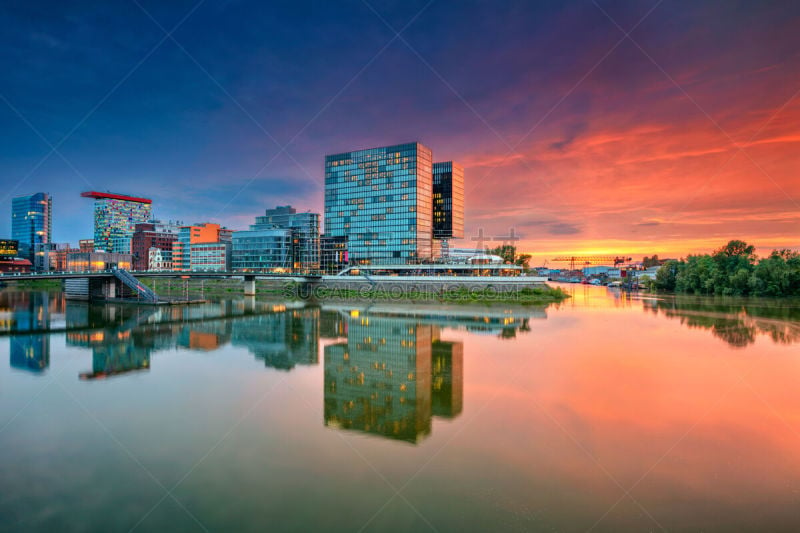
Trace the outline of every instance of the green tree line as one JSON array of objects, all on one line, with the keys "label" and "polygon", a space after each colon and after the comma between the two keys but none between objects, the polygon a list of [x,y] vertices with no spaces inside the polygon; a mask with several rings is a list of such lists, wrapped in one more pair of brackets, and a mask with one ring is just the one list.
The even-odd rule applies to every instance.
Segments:
[{"label": "green tree line", "polygon": [[768,257],[758,258],[755,253],[755,247],[740,240],[733,240],[711,254],[691,255],[685,259],[668,261],[658,270],[654,283],[656,289],[664,291],[712,295],[800,296],[800,253],[788,249],[774,250]]},{"label": "green tree line", "polygon": [[521,266],[525,269],[528,269],[531,256],[530,254],[518,254],[514,245],[503,245],[493,248],[486,248],[486,253],[499,256],[499,257],[503,258],[505,264],[513,264]]}]

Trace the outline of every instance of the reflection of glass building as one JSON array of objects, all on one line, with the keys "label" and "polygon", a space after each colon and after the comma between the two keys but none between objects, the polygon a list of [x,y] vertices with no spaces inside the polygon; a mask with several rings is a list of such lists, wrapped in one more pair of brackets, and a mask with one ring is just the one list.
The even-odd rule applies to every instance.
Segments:
[{"label": "reflection of glass building", "polygon": [[93,356],[92,361],[92,371],[79,374],[81,379],[97,379],[142,370],[149,370],[151,350],[149,348],[136,346],[131,342],[121,342],[119,343],[106,343],[92,347]]},{"label": "reflection of glass building", "polygon": [[328,155],[325,160],[325,235],[329,237],[347,237],[349,261],[359,263],[409,263],[432,258],[432,155],[430,149],[419,143],[406,144]]},{"label": "reflection of glass building", "polygon": [[438,340],[434,340],[432,347],[431,379],[432,399],[432,415],[447,418],[453,418],[461,414],[463,403],[463,344],[459,342],[450,342]]},{"label": "reflection of glass building", "polygon": [[174,330],[158,331],[157,327],[137,328],[158,313],[158,309],[132,306],[94,305],[82,302],[70,302],[66,309],[66,328],[76,328],[76,331],[68,331],[66,335],[66,345],[92,349],[92,371],[80,373],[80,380],[99,379],[141,370],[149,370],[151,353],[156,348],[164,348],[174,343]]},{"label": "reflection of glass building", "polygon": [[82,193],[81,197],[94,198],[94,249],[109,252],[131,254],[131,240],[137,223],[146,223],[151,217],[151,199],[141,198],[109,193],[91,191]]},{"label": "reflection of glass building", "polygon": [[263,359],[265,366],[288,371],[298,365],[318,365],[320,310],[313,308],[291,310],[237,319],[232,322],[232,345],[245,347],[259,359]]},{"label": "reflection of glass building", "polygon": [[325,347],[324,417],[326,426],[366,432],[414,443],[431,432],[431,417],[435,415],[453,417],[461,413],[463,368],[461,344],[438,341],[439,330],[436,326],[419,324],[415,321],[390,318],[363,316],[354,313],[348,321],[347,342]]},{"label": "reflection of glass building", "polygon": [[231,321],[227,320],[213,320],[213,321],[193,323],[182,327],[177,340],[177,345],[193,350],[208,351],[213,351],[228,343],[231,339],[232,331]]},{"label": "reflection of glass building", "polygon": [[[52,226],[52,197],[46,193],[36,193],[31,195],[12,198],[12,239],[19,241],[19,256],[30,261],[35,271],[46,270],[44,247],[42,246],[51,242]],[[35,255],[39,247],[41,256]]]},{"label": "reflection of glass building", "polygon": [[58,311],[58,300],[60,296],[52,296],[46,292],[21,292],[6,294],[0,307],[8,308],[10,318],[9,322],[4,329],[10,333],[9,346],[9,358],[11,367],[36,372],[41,372],[49,366],[50,358],[50,336],[46,331],[50,325],[52,311]]}]

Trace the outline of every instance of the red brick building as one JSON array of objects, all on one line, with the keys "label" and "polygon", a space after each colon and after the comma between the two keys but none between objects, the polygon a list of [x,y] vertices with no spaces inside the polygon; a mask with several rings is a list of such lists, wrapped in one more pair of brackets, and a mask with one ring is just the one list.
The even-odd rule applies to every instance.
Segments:
[{"label": "red brick building", "polygon": [[149,252],[151,248],[156,248],[162,251],[162,256],[166,254],[171,257],[172,253],[173,242],[177,239],[177,234],[159,224],[153,223],[137,223],[135,227],[131,242],[131,247],[133,258],[132,267],[134,271],[145,271],[150,270],[149,259]]}]

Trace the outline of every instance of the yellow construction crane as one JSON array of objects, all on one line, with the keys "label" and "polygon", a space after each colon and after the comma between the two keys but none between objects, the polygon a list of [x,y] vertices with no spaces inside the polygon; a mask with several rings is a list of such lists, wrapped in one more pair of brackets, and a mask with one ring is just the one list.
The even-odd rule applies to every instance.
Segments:
[{"label": "yellow construction crane", "polygon": [[584,265],[599,264],[613,264],[615,266],[623,264],[632,261],[632,257],[626,257],[622,255],[618,255],[616,256],[560,256],[553,259],[553,261],[570,263],[570,270],[575,270],[576,264]]}]

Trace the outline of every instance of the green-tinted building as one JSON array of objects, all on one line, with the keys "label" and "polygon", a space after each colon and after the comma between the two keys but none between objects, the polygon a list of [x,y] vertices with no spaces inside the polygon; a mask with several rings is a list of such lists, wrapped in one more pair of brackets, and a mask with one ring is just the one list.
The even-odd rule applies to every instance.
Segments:
[{"label": "green-tinted building", "polygon": [[325,159],[325,237],[347,237],[348,257],[350,264],[383,264],[414,263],[432,258],[432,218],[432,151],[418,142],[329,155]]},{"label": "green-tinted building", "polygon": [[[19,256],[32,262],[34,270],[46,270],[46,262],[44,256],[44,246],[52,241],[52,197],[47,193],[37,193],[30,195],[17,197],[12,199],[12,239],[17,240],[19,248]],[[37,250],[40,255],[37,260]]]}]

